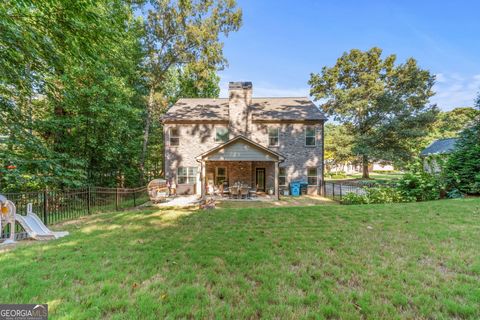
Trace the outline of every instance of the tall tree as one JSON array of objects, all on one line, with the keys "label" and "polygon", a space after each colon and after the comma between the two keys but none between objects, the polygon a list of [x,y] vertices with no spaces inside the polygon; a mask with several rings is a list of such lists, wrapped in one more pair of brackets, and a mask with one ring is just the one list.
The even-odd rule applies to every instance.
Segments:
[{"label": "tall tree", "polygon": [[309,81],[311,88],[311,95],[317,100],[325,100],[322,106],[326,113],[345,125],[354,137],[353,152],[362,156],[363,178],[369,178],[368,165],[372,160],[392,160],[407,159],[412,156],[412,148],[426,132],[438,113],[436,106],[427,106],[429,99],[433,94],[432,87],[436,78],[426,70],[421,69],[413,58],[409,58],[405,63],[396,65],[396,56],[392,55],[382,58],[382,50],[376,47],[366,51],[355,49],[342,55],[333,67],[324,67],[320,73],[312,74]]},{"label": "tall tree", "polygon": [[340,166],[356,160],[355,155],[352,150],[352,146],[354,141],[354,136],[352,136],[348,130],[345,125],[339,125],[331,123],[325,124],[325,158],[327,171],[333,166]]},{"label": "tall tree", "polygon": [[[425,137],[425,144],[428,144],[437,139],[449,138],[453,138],[458,136],[464,129],[471,125],[474,120],[480,115],[480,111],[474,108],[470,107],[462,107],[458,108],[455,108],[450,111],[441,111],[438,115],[436,120],[433,124],[431,129],[427,137]],[[421,145],[420,148],[424,147],[424,145]]]},{"label": "tall tree", "polygon": [[111,185],[131,167],[138,168],[138,162],[132,163],[132,159],[138,159],[139,147],[133,148],[132,137],[138,137],[141,130],[141,106],[139,98],[144,95],[139,66],[142,58],[138,33],[141,29],[135,21],[132,8],[122,0],[94,0],[60,1],[53,0],[15,1],[8,0],[0,3],[0,48],[0,68],[6,72],[0,73],[0,102],[1,134],[8,137],[0,146],[3,153],[0,180],[3,188],[9,188],[72,187],[87,183],[96,183],[108,175]]},{"label": "tall tree", "polygon": [[444,171],[445,178],[450,187],[455,188],[465,193],[476,194],[480,194],[480,109],[480,94],[478,94],[475,105],[476,105],[477,116],[470,124],[467,128],[462,131],[456,144],[454,152],[449,156]]},{"label": "tall tree", "polygon": [[166,75],[162,86],[163,90],[155,95],[156,106],[160,106],[151,113],[152,122],[150,128],[149,143],[145,157],[145,173],[149,179],[162,176],[164,156],[163,147],[163,127],[161,124],[160,117],[167,108],[175,103],[180,98],[215,98],[219,96],[220,91],[219,82],[219,78],[215,70],[197,70],[192,66],[188,65],[183,67],[172,67]]},{"label": "tall tree", "polygon": [[179,67],[187,65],[195,65],[196,70],[215,70],[223,67],[226,61],[223,55],[223,44],[220,38],[238,29],[241,23],[241,10],[237,8],[235,0],[214,0],[210,1],[196,0],[181,1],[163,0],[151,0],[145,23],[145,33],[144,44],[146,52],[146,76],[148,84],[148,93],[142,149],[140,159],[140,168],[144,171],[152,119],[155,110],[162,107],[155,98],[157,94],[163,92],[167,74],[172,67]]}]

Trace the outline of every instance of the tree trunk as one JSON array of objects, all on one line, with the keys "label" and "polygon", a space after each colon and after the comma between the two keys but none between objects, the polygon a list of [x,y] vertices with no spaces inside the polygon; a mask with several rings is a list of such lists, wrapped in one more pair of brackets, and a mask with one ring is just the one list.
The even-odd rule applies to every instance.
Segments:
[{"label": "tree trunk", "polygon": [[148,144],[149,137],[149,133],[152,119],[151,120],[152,115],[152,111],[154,102],[154,90],[153,86],[152,86],[149,91],[149,96],[147,104],[146,112],[146,116],[144,132],[143,143],[142,151],[140,159],[141,181],[143,183],[144,176],[145,170],[145,163]]},{"label": "tree trunk", "polygon": [[365,179],[369,179],[369,172],[368,167],[369,163],[368,160],[368,156],[366,155],[362,155],[362,178]]}]

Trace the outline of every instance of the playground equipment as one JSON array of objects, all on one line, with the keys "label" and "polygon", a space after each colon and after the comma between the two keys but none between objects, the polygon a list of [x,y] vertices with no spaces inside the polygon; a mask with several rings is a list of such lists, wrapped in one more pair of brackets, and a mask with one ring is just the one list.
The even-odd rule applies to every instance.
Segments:
[{"label": "playground equipment", "polygon": [[164,201],[169,195],[169,189],[167,185],[167,181],[163,179],[155,179],[151,181],[150,181],[147,187],[150,200],[154,203]]},{"label": "playground equipment", "polygon": [[13,202],[7,199],[2,195],[0,195],[1,218],[0,221],[0,234],[2,229],[3,225],[10,224],[10,232],[9,239],[5,240],[2,244],[15,243],[15,222],[18,222],[23,228],[28,235],[28,237],[37,240],[46,240],[57,239],[65,236],[69,234],[68,232],[54,232],[47,228],[40,218],[32,211],[32,205],[30,202],[27,206],[27,215],[23,216],[23,215],[16,214],[16,208]]},{"label": "playground equipment", "polygon": [[10,225],[10,231],[9,238],[4,241],[3,244],[10,244],[15,242],[15,220],[16,210],[15,206],[12,201],[7,200],[5,196],[0,195],[0,235],[1,235],[4,225]]}]

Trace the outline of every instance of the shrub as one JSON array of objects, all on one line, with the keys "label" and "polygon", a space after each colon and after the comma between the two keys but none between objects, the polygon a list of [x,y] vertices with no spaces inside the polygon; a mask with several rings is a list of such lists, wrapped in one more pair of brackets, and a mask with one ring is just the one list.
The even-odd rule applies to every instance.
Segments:
[{"label": "shrub", "polygon": [[440,198],[440,193],[442,189],[441,183],[437,177],[422,170],[415,169],[410,172],[403,175],[397,182],[397,189],[402,195],[405,199],[412,199],[418,201],[436,200]]},{"label": "shrub", "polygon": [[355,193],[349,192],[342,197],[342,204],[350,205],[359,204],[367,204],[368,202],[366,195],[360,195]]},{"label": "shrub", "polygon": [[463,198],[464,196],[464,194],[457,189],[451,189],[447,194],[447,198],[452,199]]},{"label": "shrub", "polygon": [[404,196],[400,191],[392,187],[374,187],[366,189],[366,193],[362,195],[354,193],[347,193],[342,199],[342,204],[372,204],[389,203],[406,202],[415,201],[415,198],[409,197]]},{"label": "shrub", "polygon": [[368,203],[386,203],[407,202],[412,201],[412,198],[404,196],[398,189],[390,187],[376,187],[367,189],[367,195]]},{"label": "shrub", "polygon": [[464,193],[475,194],[480,194],[480,122],[462,132],[459,139],[456,144],[455,150],[450,156],[446,164],[444,172],[445,178],[447,183],[450,188],[454,188]]}]

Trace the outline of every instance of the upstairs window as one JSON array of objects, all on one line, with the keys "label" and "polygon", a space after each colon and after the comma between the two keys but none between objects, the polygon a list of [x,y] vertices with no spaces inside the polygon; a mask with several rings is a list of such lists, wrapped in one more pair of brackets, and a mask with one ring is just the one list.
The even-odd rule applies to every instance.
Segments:
[{"label": "upstairs window", "polygon": [[279,175],[278,177],[279,181],[279,185],[281,186],[285,186],[286,184],[286,168],[284,167],[280,167],[279,170]]},{"label": "upstairs window", "polygon": [[170,128],[170,132],[169,137],[170,146],[178,146],[179,144],[179,138],[180,140],[179,133],[179,129],[177,128]]},{"label": "upstairs window", "polygon": [[229,139],[229,133],[228,128],[224,127],[218,127],[216,128],[215,137],[215,142],[219,142],[224,143],[228,141]]},{"label": "upstairs window", "polygon": [[317,178],[318,180],[317,173],[317,168],[315,167],[309,167],[311,168],[307,168],[307,179],[308,185],[312,186],[316,186],[317,184]]},{"label": "upstairs window", "polygon": [[313,126],[307,126],[305,129],[305,145],[308,146],[315,146],[316,144],[316,134],[315,127]]},{"label": "upstairs window", "polygon": [[279,144],[279,128],[269,128],[268,130],[269,142],[269,146],[278,146]]},{"label": "upstairs window", "polygon": [[195,184],[196,180],[197,167],[178,167],[177,170],[177,184]]}]

